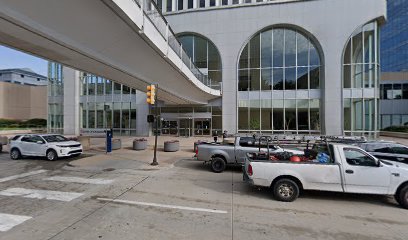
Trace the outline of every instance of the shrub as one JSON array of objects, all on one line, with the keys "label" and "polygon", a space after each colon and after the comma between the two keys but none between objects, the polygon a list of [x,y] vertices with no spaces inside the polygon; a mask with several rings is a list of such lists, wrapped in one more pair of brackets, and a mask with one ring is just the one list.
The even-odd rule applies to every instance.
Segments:
[{"label": "shrub", "polygon": [[37,128],[46,127],[47,125],[47,120],[43,119],[39,119],[35,118],[37,119],[30,119],[25,121],[9,119],[0,119],[0,128]]},{"label": "shrub", "polygon": [[397,132],[408,132],[408,126],[391,126],[383,129],[384,131]]}]

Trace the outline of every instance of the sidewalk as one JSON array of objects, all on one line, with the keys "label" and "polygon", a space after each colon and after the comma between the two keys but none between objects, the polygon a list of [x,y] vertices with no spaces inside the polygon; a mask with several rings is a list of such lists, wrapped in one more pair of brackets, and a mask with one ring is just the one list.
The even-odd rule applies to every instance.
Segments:
[{"label": "sidewalk", "polygon": [[[171,167],[178,159],[191,159],[195,154],[193,150],[194,142],[199,140],[204,141],[213,141],[212,137],[192,137],[188,138],[178,137],[160,136],[158,139],[157,160],[159,164],[158,166],[152,166],[149,164],[153,162],[154,149],[154,136],[145,138],[148,139],[148,149],[141,151],[136,151],[132,149],[133,141],[136,137],[116,137],[121,139],[122,143],[122,148],[107,154],[105,152],[105,138],[91,138],[91,148],[89,151],[85,151],[84,154],[91,154],[91,156],[72,161],[68,164],[72,167],[76,167],[96,169],[110,169],[114,168],[139,169],[145,169],[143,170],[166,168]],[[180,144],[180,150],[177,152],[163,152],[164,142],[170,140],[179,140]]]}]

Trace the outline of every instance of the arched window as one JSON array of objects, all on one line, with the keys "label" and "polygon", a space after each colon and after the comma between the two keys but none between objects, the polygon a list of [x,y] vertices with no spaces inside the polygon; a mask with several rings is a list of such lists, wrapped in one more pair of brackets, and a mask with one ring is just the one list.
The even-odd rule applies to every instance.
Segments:
[{"label": "arched window", "polygon": [[241,53],[238,64],[238,132],[251,132],[255,131],[275,133],[320,133],[320,89],[322,64],[319,52],[312,39],[302,32],[291,28],[270,27],[254,35],[245,46]]},{"label": "arched window", "polygon": [[220,55],[216,47],[211,41],[204,37],[195,34],[187,33],[177,35],[177,37],[184,49],[191,59],[200,70],[203,74],[207,75],[212,81],[212,87],[216,88],[220,86],[220,82],[222,81],[222,67]]},{"label": "arched window", "polygon": [[315,46],[308,37],[296,30],[280,28],[271,28],[263,31],[255,35],[246,45],[241,54],[239,61],[239,76],[238,91],[275,90],[317,89],[319,89],[320,84],[320,59],[319,54]]},{"label": "arched window", "polygon": [[373,21],[362,26],[355,30],[355,31],[349,39],[346,46],[343,57],[343,84],[344,130],[346,134],[354,135],[369,134],[375,134],[378,130],[378,101],[379,101],[377,92],[379,87],[379,29],[377,21]]}]

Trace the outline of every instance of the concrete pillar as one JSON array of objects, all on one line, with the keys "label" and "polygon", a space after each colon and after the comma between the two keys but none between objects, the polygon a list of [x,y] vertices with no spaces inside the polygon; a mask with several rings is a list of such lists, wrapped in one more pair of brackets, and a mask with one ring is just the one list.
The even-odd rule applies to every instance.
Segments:
[{"label": "concrete pillar", "polygon": [[136,135],[139,136],[149,136],[150,130],[150,125],[152,125],[147,122],[147,116],[149,113],[149,106],[146,102],[146,95],[145,93],[140,91],[136,91]]},{"label": "concrete pillar", "polygon": [[188,8],[188,0],[183,0],[183,10],[189,9]]},{"label": "concrete pillar", "polygon": [[177,11],[177,0],[172,0],[172,11]]},{"label": "concrete pillar", "polygon": [[65,135],[79,135],[80,131],[79,107],[80,85],[80,72],[78,71],[64,66],[62,71],[63,71],[64,90],[63,105],[63,117],[64,127],[63,131]]},{"label": "concrete pillar", "polygon": [[205,6],[207,9],[210,5],[210,0],[205,0]]},{"label": "concrete pillar", "polygon": [[221,6],[221,0],[216,0],[215,4],[217,5],[215,6]]},{"label": "concrete pillar", "polygon": [[167,12],[167,0],[162,0],[162,13],[163,13]]},{"label": "concrete pillar", "polygon": [[199,0],[193,0],[193,6],[194,10],[196,8],[198,8],[199,4],[198,6]]},{"label": "concrete pillar", "polygon": [[[320,80],[322,80],[322,93],[321,104],[323,105],[321,108],[321,120],[322,124],[321,128],[322,134],[331,135],[342,135],[343,133],[343,103],[342,91],[343,89],[341,75],[342,77],[341,68],[342,64],[340,56],[342,51],[341,48],[337,51],[334,49],[330,51],[326,51],[325,60],[326,62],[330,62],[332,64],[326,64],[324,73],[321,74],[325,78]],[[324,84],[328,82],[331,84]]]}]

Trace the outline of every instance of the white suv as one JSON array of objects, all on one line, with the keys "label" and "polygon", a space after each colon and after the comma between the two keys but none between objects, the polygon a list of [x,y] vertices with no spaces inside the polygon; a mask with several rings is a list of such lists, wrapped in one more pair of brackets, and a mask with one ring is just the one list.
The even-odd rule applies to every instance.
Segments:
[{"label": "white suv", "polygon": [[44,157],[51,161],[55,160],[60,157],[76,156],[82,154],[82,145],[78,142],[69,140],[62,135],[50,134],[42,134],[40,135],[29,134],[16,136],[10,141],[10,157],[15,160],[20,158],[24,156],[39,156]]}]

